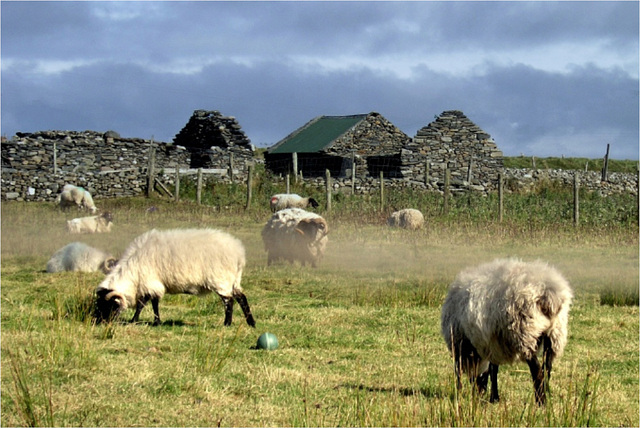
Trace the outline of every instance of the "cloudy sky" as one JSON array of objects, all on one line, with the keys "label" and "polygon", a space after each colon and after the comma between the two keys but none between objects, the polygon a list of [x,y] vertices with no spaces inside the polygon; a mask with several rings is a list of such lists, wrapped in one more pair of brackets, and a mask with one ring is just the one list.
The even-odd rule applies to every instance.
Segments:
[{"label": "cloudy sky", "polygon": [[608,142],[614,159],[639,159],[639,2],[74,2],[1,2],[1,133],[5,136],[42,130],[115,130],[125,137],[152,138],[170,143],[196,109],[216,110],[235,117],[257,147],[269,147],[316,116],[379,112],[411,137],[445,110],[460,110],[492,136],[505,155],[603,157]]}]

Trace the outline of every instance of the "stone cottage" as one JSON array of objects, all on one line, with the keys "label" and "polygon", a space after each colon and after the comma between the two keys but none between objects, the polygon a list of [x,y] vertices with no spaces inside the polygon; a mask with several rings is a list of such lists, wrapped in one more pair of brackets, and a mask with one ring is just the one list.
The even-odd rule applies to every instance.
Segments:
[{"label": "stone cottage", "polygon": [[[498,175],[503,169],[503,155],[489,134],[476,125],[460,111],[450,110],[442,113],[431,123],[417,131],[416,136],[403,147],[401,155],[402,172],[405,178],[432,183],[441,182],[446,168],[450,168],[452,185],[459,187],[466,187],[476,190],[484,190],[495,189],[497,185]],[[425,181],[425,172],[429,173]]]},{"label": "stone cottage", "polygon": [[293,171],[293,152],[297,157],[298,169],[304,176],[316,177],[323,176],[328,168],[333,177],[342,177],[350,175],[355,160],[356,176],[363,177],[368,175],[377,176],[382,171],[386,177],[401,177],[401,150],[411,140],[408,136],[377,112],[365,114],[342,116],[320,116],[313,119],[271,147],[265,154],[266,167],[274,173],[288,173]]},{"label": "stone cottage", "polygon": [[191,154],[190,168],[225,168],[229,166],[231,154],[234,167],[244,171],[248,163],[253,162],[254,148],[235,118],[231,116],[224,116],[218,111],[195,110],[187,124],[174,138],[174,143],[187,149]]}]

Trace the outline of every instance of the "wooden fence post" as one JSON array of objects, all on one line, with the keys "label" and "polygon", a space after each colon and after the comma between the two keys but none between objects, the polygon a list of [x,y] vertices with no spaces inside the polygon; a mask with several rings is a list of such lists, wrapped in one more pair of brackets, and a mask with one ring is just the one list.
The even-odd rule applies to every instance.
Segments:
[{"label": "wooden fence post", "polygon": [[470,186],[472,181],[472,176],[473,160],[471,159],[468,166],[467,177],[467,182],[468,182]]},{"label": "wooden fence post", "polygon": [[606,155],[605,153],[604,161],[604,165],[602,170],[601,181],[605,182],[606,181],[608,180],[608,170],[609,154],[610,144],[607,144]]},{"label": "wooden fence post", "polygon": [[147,193],[147,197],[151,196],[153,192],[155,181],[155,147],[153,141],[153,137],[149,143],[148,156],[148,178]]},{"label": "wooden fence post", "polygon": [[449,196],[450,190],[449,192],[450,182],[450,169],[447,167],[445,170],[444,184],[443,205],[443,215],[447,215],[449,211]]},{"label": "wooden fence post", "polygon": [[289,194],[290,192],[290,175],[288,174],[286,174],[286,192],[284,193]]},{"label": "wooden fence post", "polygon": [[202,185],[202,168],[198,168],[197,173],[197,186],[196,193],[197,205],[201,205]]},{"label": "wooden fence post", "polygon": [[298,181],[298,161],[297,152],[293,152],[292,155],[292,159],[293,171],[294,177],[295,175],[294,183],[297,183]]},{"label": "wooden fence post", "polygon": [[384,208],[384,178],[383,171],[380,171],[380,211],[382,212]]},{"label": "wooden fence post", "polygon": [[501,223],[503,220],[504,206],[504,183],[503,174],[501,171],[498,175],[498,221]]},{"label": "wooden fence post", "polygon": [[233,152],[230,152],[229,155],[229,175],[231,183],[233,183],[234,177],[233,172],[234,162],[233,156]]},{"label": "wooden fence post", "polygon": [[535,171],[536,167],[535,156],[532,156],[532,169],[534,169]]},{"label": "wooden fence post", "polygon": [[176,166],[175,175],[175,193],[174,198],[175,202],[179,202],[180,184],[180,174],[179,167]]},{"label": "wooden fence post", "polygon": [[55,142],[53,144],[53,164],[54,174],[57,174],[57,146]]},{"label": "wooden fence post", "polygon": [[326,177],[325,179],[326,187],[326,206],[327,212],[331,212],[331,191],[332,193],[331,184],[331,177],[330,170],[326,168],[326,174],[325,172]]},{"label": "wooden fence post", "polygon": [[428,187],[429,183],[430,165],[430,162],[428,158],[425,161],[425,166],[424,181],[425,187],[429,188]]},{"label": "wooden fence post", "polygon": [[355,193],[355,189],[356,169],[355,156],[355,152],[352,152],[351,165],[351,185],[352,195],[356,194]]},{"label": "wooden fence post", "polygon": [[245,209],[246,210],[250,209],[252,196],[252,181],[253,165],[248,165],[247,184],[247,199]]},{"label": "wooden fence post", "polygon": [[579,222],[579,172],[576,170],[574,174],[574,184],[573,189],[574,203],[573,218],[575,226],[578,226]]}]

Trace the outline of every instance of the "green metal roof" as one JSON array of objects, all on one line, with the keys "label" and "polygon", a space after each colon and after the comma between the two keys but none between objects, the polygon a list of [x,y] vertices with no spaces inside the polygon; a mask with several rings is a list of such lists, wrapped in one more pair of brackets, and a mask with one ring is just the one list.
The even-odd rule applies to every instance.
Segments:
[{"label": "green metal roof", "polygon": [[322,116],[313,120],[298,130],[276,144],[268,153],[274,154],[291,153],[295,152],[302,153],[313,153],[321,151],[346,132],[365,118],[366,114],[361,115],[345,116]]}]

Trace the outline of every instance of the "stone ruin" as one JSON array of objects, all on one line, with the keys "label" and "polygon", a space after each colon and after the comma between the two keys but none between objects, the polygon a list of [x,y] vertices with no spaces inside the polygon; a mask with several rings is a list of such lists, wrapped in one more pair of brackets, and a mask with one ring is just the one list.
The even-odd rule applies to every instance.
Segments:
[{"label": "stone ruin", "polygon": [[253,161],[254,148],[235,118],[231,116],[224,116],[218,111],[195,110],[187,124],[174,138],[174,143],[187,149],[191,154],[190,168],[213,168],[230,164],[230,153],[233,157],[234,166],[244,170],[247,164]]},{"label": "stone ruin", "polygon": [[401,155],[402,169],[404,176],[412,180],[430,183],[442,180],[445,169],[449,168],[451,175],[451,184],[455,186],[461,186],[474,190],[483,191],[495,189],[499,174],[503,169],[503,154],[498,148],[490,135],[477,126],[460,111],[452,110],[443,112],[432,122],[419,130],[416,135],[403,149]]}]

